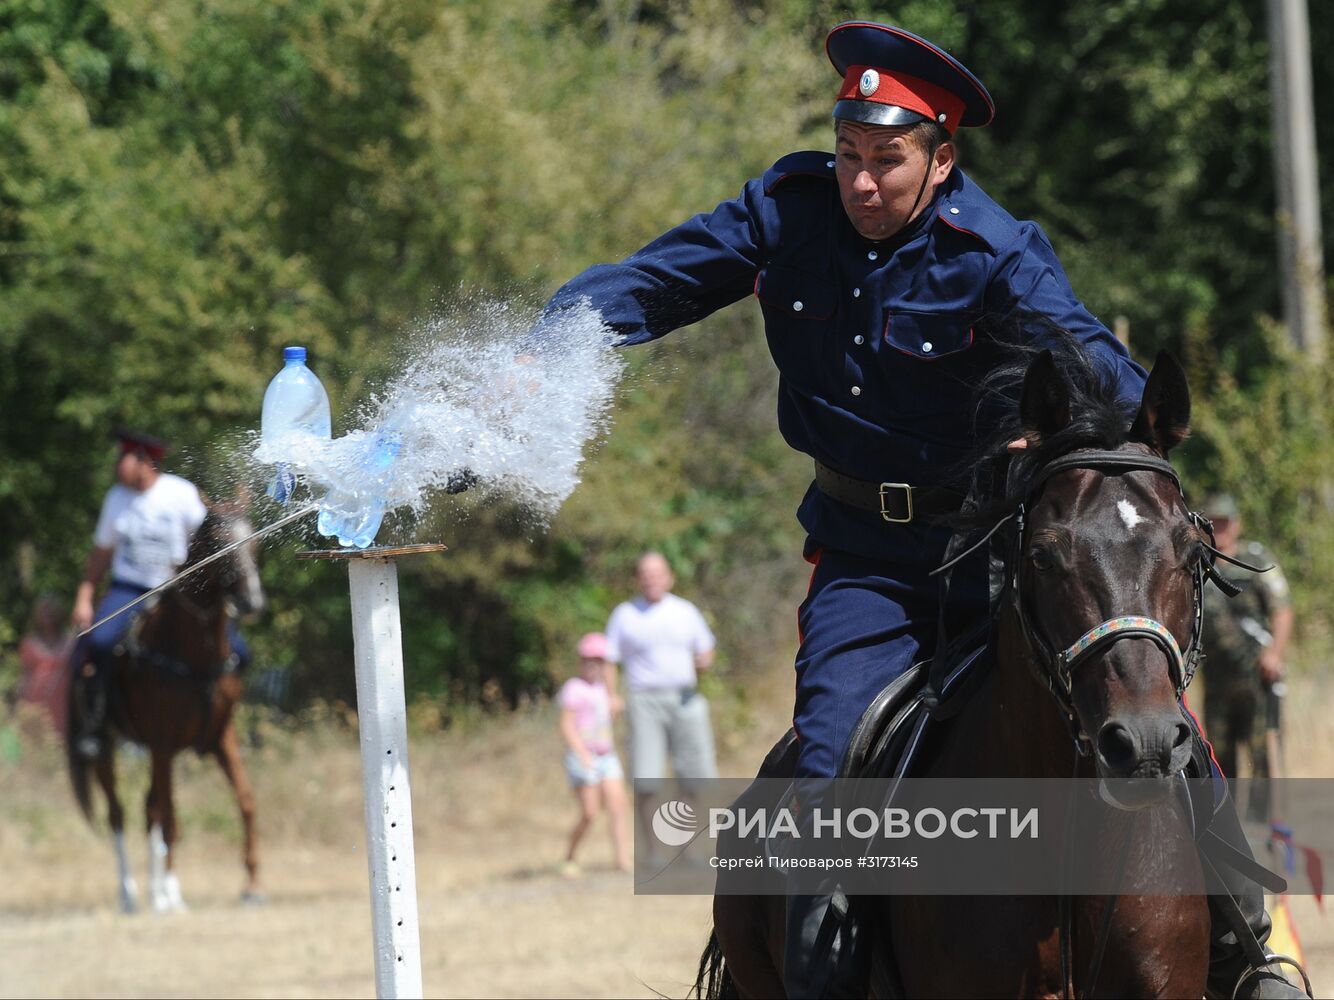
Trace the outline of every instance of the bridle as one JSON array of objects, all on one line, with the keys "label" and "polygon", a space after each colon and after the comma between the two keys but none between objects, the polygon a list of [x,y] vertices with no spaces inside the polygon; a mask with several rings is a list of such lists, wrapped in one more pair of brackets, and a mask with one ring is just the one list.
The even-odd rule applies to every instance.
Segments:
[{"label": "bridle", "polygon": [[[1193,609],[1190,640],[1184,652],[1168,626],[1146,615],[1122,615],[1105,620],[1091,628],[1065,648],[1056,650],[1033,624],[1021,584],[1027,560],[1023,559],[1029,528],[1027,513],[1038,501],[1045,485],[1057,474],[1076,469],[1090,469],[1108,473],[1147,471],[1168,477],[1185,507],[1185,496],[1177,472],[1165,458],[1140,452],[1091,449],[1072,452],[1047,462],[1028,483],[1016,513],[1014,535],[1005,581],[1021,632],[1033,655],[1028,659],[1058,703],[1076,747],[1075,774],[1079,767],[1079,758],[1090,756],[1094,745],[1082,728],[1073,704],[1073,673],[1078,666],[1122,639],[1139,638],[1153,642],[1166,654],[1177,701],[1181,700],[1199,665],[1204,625],[1203,594],[1206,581],[1212,581],[1231,598],[1240,589],[1218,573],[1214,561],[1220,558],[1255,572],[1265,571],[1221,553],[1215,546],[1211,521],[1186,507],[1188,521],[1200,532],[1202,553],[1191,568]],[[1070,895],[1059,897],[1059,934],[1063,993],[1070,997],[1077,996],[1072,967],[1073,907]],[[1098,926],[1083,995],[1094,996],[1110,935],[1118,897],[1114,895],[1107,901]],[[1124,871],[1132,838],[1125,837],[1116,863],[1118,876]],[[1261,961],[1266,957],[1257,943]]]},{"label": "bridle", "polygon": [[[1184,652],[1168,626],[1146,615],[1120,615],[1096,624],[1067,647],[1055,649],[1035,626],[1022,590],[1030,510],[1037,504],[1047,483],[1058,474],[1079,468],[1108,472],[1148,471],[1168,477],[1185,505],[1184,491],[1175,469],[1164,457],[1138,452],[1082,448],[1054,459],[1042,466],[1024,487],[1020,504],[964,550],[953,555],[932,574],[944,574],[944,589],[948,591],[949,571],[1010,525],[1013,532],[1003,581],[1021,633],[1031,652],[1029,662],[1058,704],[1076,747],[1075,774],[1079,767],[1079,759],[1092,754],[1092,742],[1082,729],[1073,702],[1074,669],[1116,642],[1130,638],[1148,639],[1164,651],[1178,702],[1182,698],[1199,665],[1204,624],[1203,593],[1206,581],[1212,582],[1231,598],[1241,591],[1216,570],[1218,558],[1256,573],[1268,569],[1254,566],[1218,551],[1209,518],[1186,508],[1188,521],[1201,533],[1202,556],[1192,566],[1192,620],[1190,641]],[[1059,916],[1062,987],[1064,996],[1076,996],[1071,962],[1072,918],[1071,896],[1061,895]],[[1100,918],[1085,994],[1093,995],[1110,934],[1118,896],[1111,897]],[[1010,463],[1007,496],[1016,495],[1020,462]],[[1117,865],[1123,872],[1132,838],[1125,838]]]},{"label": "bridle", "polygon": [[[221,612],[227,617],[236,617],[230,607],[232,592],[241,576],[236,557],[226,561],[220,570],[213,574],[212,580],[223,600]],[[214,620],[220,610],[213,605],[203,606],[192,598],[185,587],[175,589],[175,600],[201,624]],[[215,526],[211,528],[213,543],[217,543],[217,525],[225,525],[220,516]],[[216,551],[227,547],[219,545]],[[201,557],[196,563],[204,561]]]},{"label": "bridle", "polygon": [[[1035,671],[1056,700],[1081,757],[1091,754],[1092,743],[1080,725],[1073,701],[1074,670],[1121,639],[1147,639],[1159,647],[1167,657],[1176,697],[1180,700],[1199,666],[1203,631],[1203,586],[1209,578],[1229,592],[1237,589],[1215,572],[1212,556],[1199,559],[1192,570],[1193,608],[1190,640],[1184,651],[1168,627],[1150,616],[1139,614],[1118,615],[1095,625],[1064,649],[1054,648],[1035,625],[1021,586],[1026,561],[1023,557],[1028,536],[1028,512],[1037,503],[1046,484],[1057,474],[1078,468],[1108,472],[1149,471],[1168,477],[1185,503],[1178,473],[1166,459],[1143,453],[1102,450],[1079,450],[1052,460],[1042,467],[1027,486],[1024,498],[1014,515],[1014,534],[1007,567],[1006,581],[1021,633],[1032,652]],[[1209,537],[1205,552],[1220,555],[1212,545],[1213,537],[1210,521],[1198,512],[1187,512],[1191,523]]]}]

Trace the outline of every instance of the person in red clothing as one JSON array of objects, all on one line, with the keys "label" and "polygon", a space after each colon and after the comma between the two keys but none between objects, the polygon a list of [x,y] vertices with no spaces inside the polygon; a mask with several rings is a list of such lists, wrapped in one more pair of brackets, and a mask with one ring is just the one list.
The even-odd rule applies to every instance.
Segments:
[{"label": "person in red clothing", "polygon": [[46,711],[55,730],[63,737],[67,724],[66,698],[69,680],[68,663],[74,638],[65,626],[62,602],[52,593],[39,597],[34,609],[32,630],[21,638],[18,651],[22,672],[18,692],[18,702],[41,707]]}]

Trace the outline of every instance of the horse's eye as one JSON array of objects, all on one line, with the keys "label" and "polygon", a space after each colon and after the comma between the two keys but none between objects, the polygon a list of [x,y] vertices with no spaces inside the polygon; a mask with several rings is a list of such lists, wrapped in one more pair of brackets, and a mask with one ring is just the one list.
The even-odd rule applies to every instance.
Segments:
[{"label": "horse's eye", "polygon": [[1049,551],[1045,546],[1035,546],[1029,550],[1029,558],[1031,563],[1036,570],[1040,572],[1045,572],[1053,568],[1054,564]]},{"label": "horse's eye", "polygon": [[1198,569],[1206,557],[1206,549],[1202,543],[1197,543],[1192,545],[1187,556],[1186,563],[1186,571],[1193,573]]}]

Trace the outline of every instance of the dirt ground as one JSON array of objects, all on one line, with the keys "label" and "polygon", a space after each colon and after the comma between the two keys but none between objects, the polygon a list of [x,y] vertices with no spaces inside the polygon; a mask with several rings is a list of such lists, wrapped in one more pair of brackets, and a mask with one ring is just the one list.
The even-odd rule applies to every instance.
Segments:
[{"label": "dirt ground", "polygon": [[[356,997],[374,995],[366,866],[362,848],[359,760],[354,730],[329,718],[309,721],[298,731],[261,726],[264,743],[246,756],[260,803],[265,906],[240,903],[239,825],[221,777],[211,763],[188,756],[178,760],[179,813],[184,831],[177,865],[190,912],[171,916],[123,915],[116,909],[113,855],[107,835],[84,824],[70,797],[58,749],[48,740],[27,738],[21,760],[0,769],[0,996]],[[685,996],[708,931],[710,899],[696,896],[634,896],[629,876],[613,871],[605,824],[595,828],[586,844],[584,877],[564,880],[555,870],[574,811],[560,772],[553,713],[549,707],[512,717],[482,721],[415,739],[411,751],[424,984],[428,996]],[[773,692],[714,707],[724,774],[750,774],[789,710],[787,675],[775,673]],[[1326,724],[1334,690],[1296,682],[1288,759],[1304,762],[1293,774],[1334,775],[1334,730]],[[1291,903],[1312,972],[1327,989],[1334,980],[1334,922],[1318,913],[1309,895]],[[140,808],[146,781],[142,759],[121,757],[122,794],[131,818],[132,863],[142,894],[148,865]]]}]

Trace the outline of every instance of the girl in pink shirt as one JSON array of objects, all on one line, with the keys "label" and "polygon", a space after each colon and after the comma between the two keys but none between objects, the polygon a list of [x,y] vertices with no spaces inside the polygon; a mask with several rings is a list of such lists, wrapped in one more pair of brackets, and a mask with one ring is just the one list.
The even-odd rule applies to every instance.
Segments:
[{"label": "girl in pink shirt", "polygon": [[562,687],[558,696],[561,712],[560,730],[566,746],[565,768],[580,809],[580,816],[572,832],[562,874],[573,878],[579,870],[574,858],[579,844],[604,803],[608,812],[617,867],[625,872],[631,868],[627,824],[627,801],[623,783],[623,771],[613,743],[611,699],[605,683],[607,664],[607,639],[600,633],[590,633],[581,638],[577,648],[581,663],[579,676],[569,679]]}]

